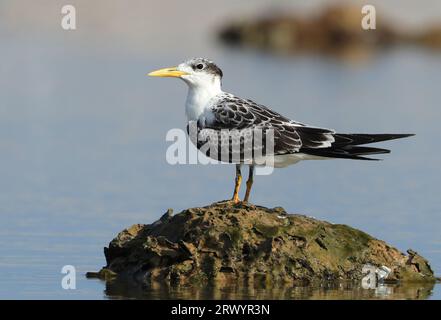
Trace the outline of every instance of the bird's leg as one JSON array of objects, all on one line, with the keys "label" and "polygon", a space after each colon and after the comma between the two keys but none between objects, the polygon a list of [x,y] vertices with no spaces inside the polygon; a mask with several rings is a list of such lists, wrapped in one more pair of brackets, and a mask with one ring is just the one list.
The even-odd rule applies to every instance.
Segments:
[{"label": "bird's leg", "polygon": [[248,202],[249,200],[250,193],[253,182],[254,168],[253,164],[252,166],[251,164],[249,167],[249,174],[248,179],[246,183],[246,191],[245,195],[244,202]]},{"label": "bird's leg", "polygon": [[239,196],[239,192],[242,179],[241,170],[241,166],[240,164],[236,164],[236,173],[235,186],[232,200],[235,204],[236,203],[240,202]]}]

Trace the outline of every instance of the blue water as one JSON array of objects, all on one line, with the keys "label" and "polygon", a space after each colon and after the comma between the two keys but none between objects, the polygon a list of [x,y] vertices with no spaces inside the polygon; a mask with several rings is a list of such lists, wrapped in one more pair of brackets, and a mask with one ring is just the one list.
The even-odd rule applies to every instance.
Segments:
[{"label": "blue water", "polygon": [[[289,212],[306,214],[336,223],[344,223],[363,230],[403,250],[412,248],[429,260],[436,274],[441,275],[441,198],[439,194],[441,180],[439,143],[441,116],[439,109],[441,53],[412,48],[400,48],[380,53],[361,63],[349,63],[328,57],[316,56],[279,57],[224,48],[213,40],[213,24],[221,21],[216,12],[211,12],[196,23],[190,18],[196,14],[183,4],[178,6],[184,23],[171,25],[156,15],[159,8],[138,4],[128,7],[117,1],[108,6],[97,6],[79,12],[78,30],[67,32],[59,28],[59,7],[43,2],[32,17],[25,14],[23,22],[13,19],[21,7],[10,2],[0,10],[0,34],[2,55],[0,69],[0,298],[106,299],[104,282],[85,279],[84,272],[97,270],[105,264],[103,249],[118,231],[134,223],[148,223],[157,219],[168,208],[180,209],[204,205],[230,197],[234,172],[232,166],[170,165],[165,161],[167,131],[172,128],[185,128],[184,103],[186,86],[174,79],[159,79],[144,77],[148,71],[178,63],[188,57],[205,56],[215,60],[224,71],[224,89],[267,105],[296,120],[345,132],[382,133],[417,133],[414,138],[381,144],[393,150],[382,162],[334,161],[310,161],[257,178],[252,196],[253,203],[268,206],[282,206]],[[61,289],[61,267],[72,264],[77,269],[77,290]],[[441,289],[437,284],[430,298],[441,299]],[[221,12],[234,9],[235,4],[229,3]]]}]

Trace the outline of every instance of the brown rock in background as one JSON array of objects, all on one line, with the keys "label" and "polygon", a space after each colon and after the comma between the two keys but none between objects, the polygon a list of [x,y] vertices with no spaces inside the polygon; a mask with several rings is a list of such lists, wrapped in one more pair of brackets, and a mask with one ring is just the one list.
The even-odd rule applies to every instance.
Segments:
[{"label": "brown rock in background", "polygon": [[376,30],[364,30],[361,26],[362,16],[360,7],[348,4],[340,4],[325,8],[319,15],[306,17],[293,13],[286,12],[278,14],[273,14],[260,18],[231,22],[219,31],[219,37],[223,43],[235,46],[251,47],[276,53],[292,54],[306,52],[314,52],[334,55],[344,58],[358,58],[368,56],[374,50],[402,44],[423,46],[433,48],[441,48],[441,27],[434,27],[421,31],[416,31],[412,34],[402,32],[387,22],[387,19],[377,12]]}]

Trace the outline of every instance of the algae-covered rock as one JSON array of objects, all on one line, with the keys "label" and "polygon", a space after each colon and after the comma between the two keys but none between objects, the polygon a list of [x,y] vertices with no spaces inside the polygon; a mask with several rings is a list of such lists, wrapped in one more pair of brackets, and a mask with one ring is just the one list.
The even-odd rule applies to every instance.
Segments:
[{"label": "algae-covered rock", "polygon": [[387,281],[436,281],[427,260],[410,249],[406,255],[383,241],[376,239],[365,233],[345,225],[335,224],[318,220],[302,215],[288,214],[281,208],[270,209],[263,207],[245,204],[237,204],[227,201],[217,203],[204,207],[187,209],[173,216],[170,210],[159,220],[152,224],[146,225],[137,224],[119,233],[104,250],[108,265],[101,270],[101,274],[132,279],[138,283],[148,283],[154,281],[183,284],[194,283],[241,281],[251,282],[256,281],[279,283],[309,283],[313,281],[360,280],[364,277],[363,266],[372,265],[380,268],[384,266],[390,273],[387,277]]}]

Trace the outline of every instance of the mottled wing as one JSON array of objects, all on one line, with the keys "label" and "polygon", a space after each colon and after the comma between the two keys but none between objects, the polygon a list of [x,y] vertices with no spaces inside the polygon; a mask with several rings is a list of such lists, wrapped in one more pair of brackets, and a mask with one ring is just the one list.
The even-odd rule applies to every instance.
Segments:
[{"label": "mottled wing", "polygon": [[[326,129],[309,127],[289,119],[269,109],[250,100],[245,100],[230,95],[226,95],[212,105],[210,118],[206,119],[205,123],[198,123],[198,136],[197,146],[204,153],[213,158],[219,157],[222,148],[220,144],[228,145],[229,158],[227,162],[239,162],[231,157],[232,150],[240,150],[240,162],[250,161],[250,154],[252,159],[257,155],[282,154],[298,152],[304,146],[311,148],[320,148],[329,147],[334,140],[333,131]],[[209,140],[218,144],[216,149],[213,144],[209,147],[217,152],[206,153],[202,146],[206,146]]]}]

